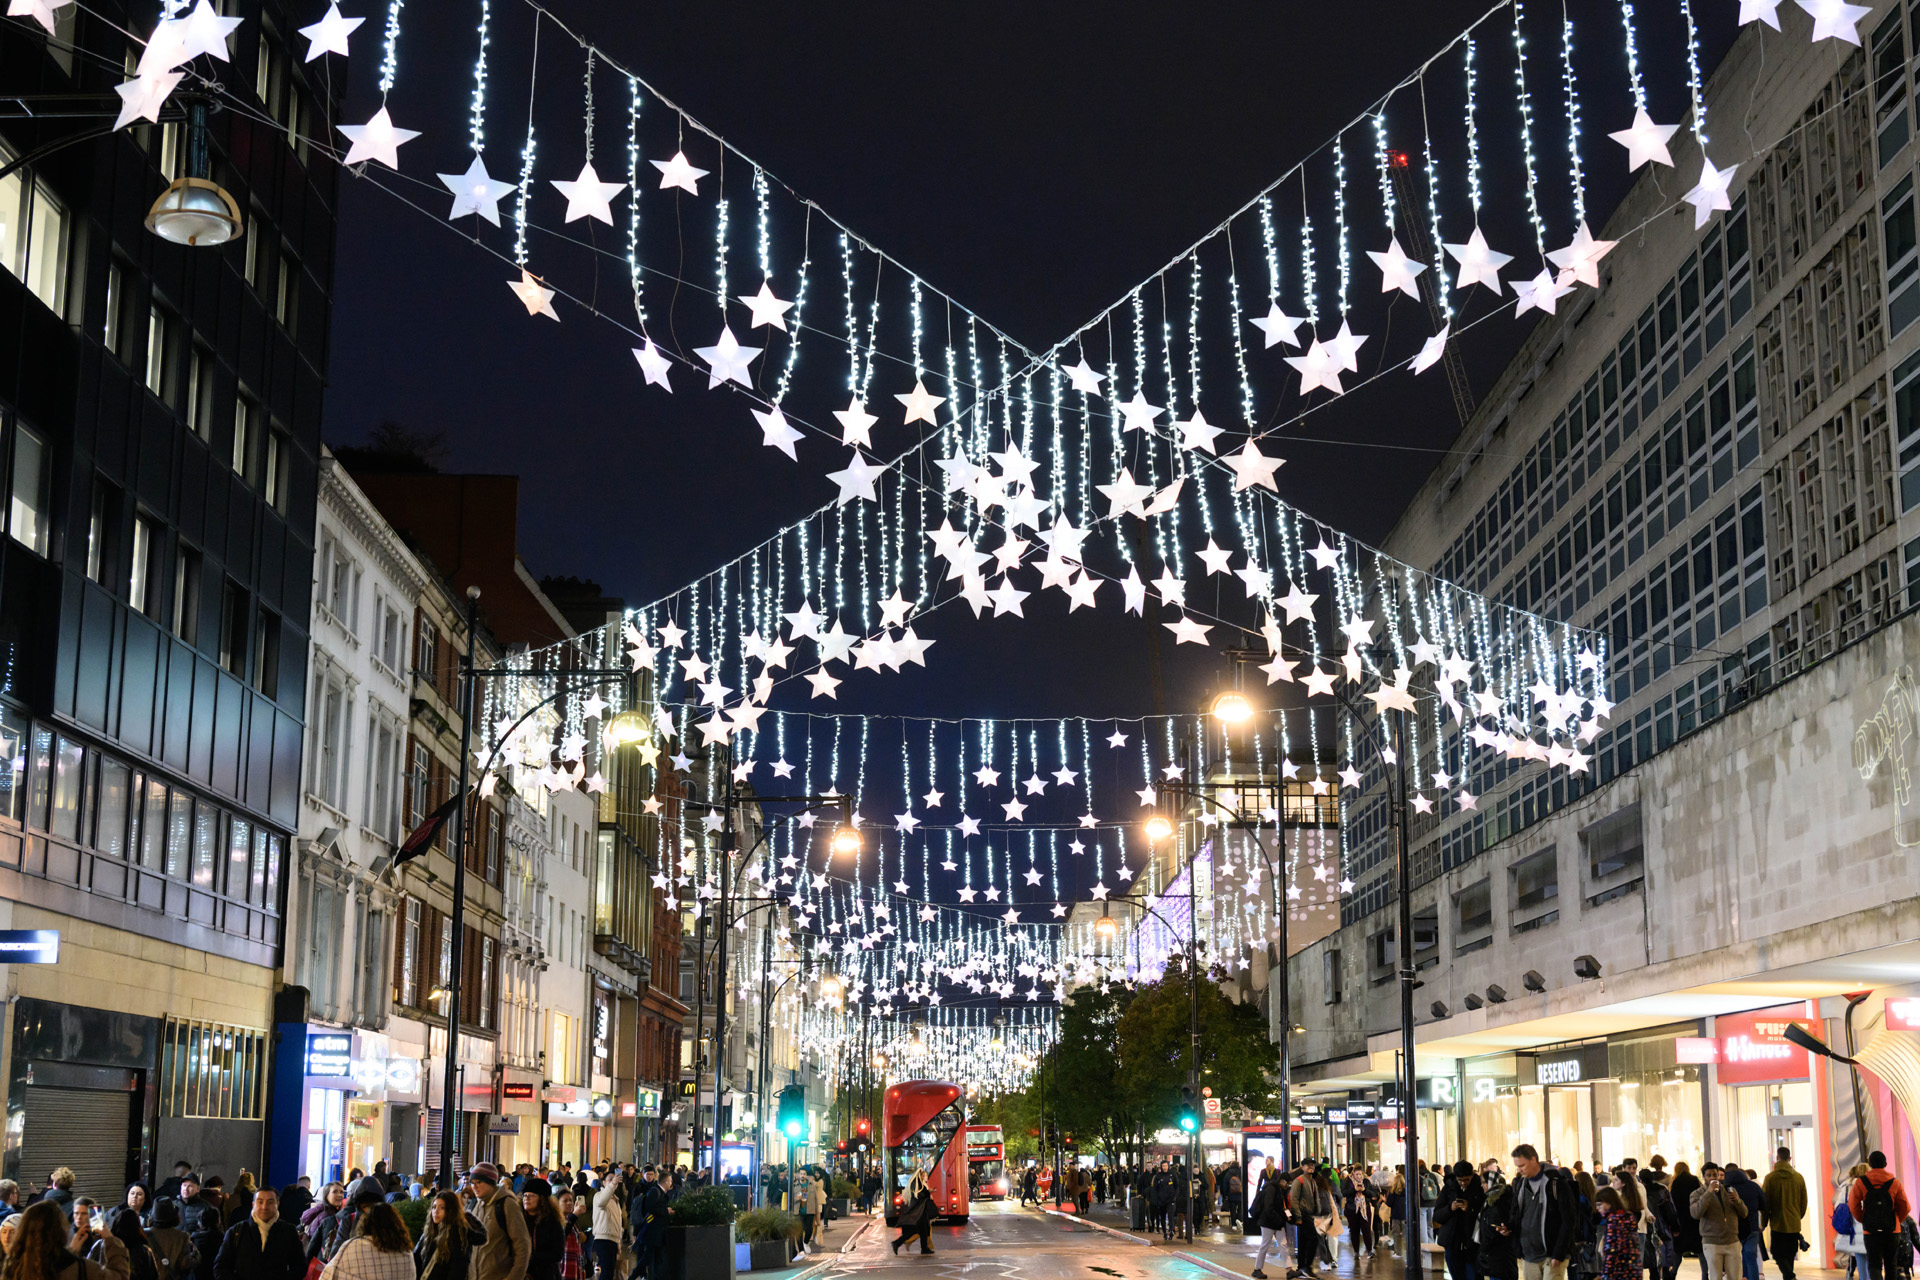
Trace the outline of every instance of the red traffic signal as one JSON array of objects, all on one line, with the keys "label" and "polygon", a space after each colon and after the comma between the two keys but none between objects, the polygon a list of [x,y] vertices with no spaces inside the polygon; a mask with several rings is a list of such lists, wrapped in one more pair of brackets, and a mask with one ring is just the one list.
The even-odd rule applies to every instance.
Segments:
[{"label": "red traffic signal", "polygon": [[856,1121],[855,1130],[859,1136],[864,1137],[870,1134],[871,1128],[869,1120],[865,1118],[861,1118]]},{"label": "red traffic signal", "polygon": [[849,1148],[846,1139],[840,1139],[837,1144],[837,1152],[841,1154],[845,1154]]}]

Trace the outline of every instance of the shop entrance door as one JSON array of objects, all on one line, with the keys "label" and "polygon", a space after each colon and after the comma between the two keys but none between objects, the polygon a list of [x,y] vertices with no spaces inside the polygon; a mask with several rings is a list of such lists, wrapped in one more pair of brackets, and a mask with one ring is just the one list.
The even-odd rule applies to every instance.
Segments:
[{"label": "shop entrance door", "polygon": [[1756,1170],[1763,1180],[1773,1168],[1778,1148],[1786,1147],[1791,1153],[1791,1161],[1806,1182],[1809,1204],[1802,1232],[1814,1246],[1813,1265],[1830,1265],[1825,1257],[1832,1233],[1823,1230],[1830,1208],[1830,1192],[1821,1171],[1814,1120],[1814,1094],[1810,1080],[1728,1087],[1733,1098],[1737,1160],[1743,1169]]},{"label": "shop entrance door", "polygon": [[1571,1169],[1575,1161],[1584,1161],[1584,1167],[1590,1168],[1596,1159],[1593,1120],[1592,1085],[1547,1087],[1548,1139],[1548,1158],[1557,1165]]}]

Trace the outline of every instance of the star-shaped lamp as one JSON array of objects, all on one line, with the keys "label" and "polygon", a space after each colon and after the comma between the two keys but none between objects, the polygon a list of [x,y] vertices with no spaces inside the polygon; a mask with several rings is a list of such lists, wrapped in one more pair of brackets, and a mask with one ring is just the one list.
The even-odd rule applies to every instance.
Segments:
[{"label": "star-shaped lamp", "polygon": [[517,185],[492,179],[480,155],[476,153],[469,167],[463,174],[440,173],[435,175],[453,194],[453,204],[447,216],[451,220],[475,213],[497,227],[501,225],[499,201],[517,189]]},{"label": "star-shaped lamp", "polygon": [[304,61],[310,62],[329,52],[344,56],[348,56],[348,36],[366,20],[361,17],[346,18],[334,2],[320,21],[298,29],[309,41],[309,48]]}]

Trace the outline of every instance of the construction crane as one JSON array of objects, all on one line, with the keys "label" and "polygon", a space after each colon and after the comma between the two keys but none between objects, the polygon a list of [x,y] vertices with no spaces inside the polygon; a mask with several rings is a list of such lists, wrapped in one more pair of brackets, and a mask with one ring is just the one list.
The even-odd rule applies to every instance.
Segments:
[{"label": "construction crane", "polygon": [[[1388,167],[1395,194],[1400,228],[1412,256],[1433,268],[1420,275],[1421,290],[1436,334],[1447,321],[1442,311],[1439,294],[1440,264],[1424,228],[1414,215],[1416,205],[1410,179],[1410,163],[1408,153],[1402,150],[1389,150]],[[1474,400],[1455,336],[1450,334],[1441,358],[1461,427],[1467,426],[1474,410]]]}]

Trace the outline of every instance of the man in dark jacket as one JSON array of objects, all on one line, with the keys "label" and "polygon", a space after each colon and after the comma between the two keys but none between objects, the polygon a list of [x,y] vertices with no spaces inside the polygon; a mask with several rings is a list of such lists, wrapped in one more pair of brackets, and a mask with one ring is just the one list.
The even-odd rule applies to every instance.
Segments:
[{"label": "man in dark jacket", "polygon": [[654,1165],[648,1164],[642,1167],[640,1184],[634,1190],[631,1221],[634,1238],[635,1265],[632,1276],[647,1277],[651,1274],[668,1226],[668,1200],[657,1180]]},{"label": "man in dark jacket", "polygon": [[1438,1197],[1432,1215],[1437,1241],[1444,1249],[1448,1268],[1453,1280],[1476,1280],[1476,1254],[1475,1227],[1485,1203],[1485,1193],[1470,1163],[1463,1160],[1454,1165],[1449,1183]]},{"label": "man in dark jacket", "polygon": [[218,1252],[222,1234],[221,1216],[217,1208],[205,1198],[196,1175],[188,1173],[180,1183],[180,1230],[184,1232],[203,1262],[198,1274],[203,1277],[209,1274],[209,1269]]},{"label": "man in dark jacket", "polygon": [[[1285,1262],[1292,1250],[1284,1243],[1288,1225],[1286,1206],[1288,1183],[1284,1178],[1272,1177],[1264,1181],[1247,1215],[1260,1227],[1261,1241],[1252,1273],[1252,1280],[1267,1280],[1263,1267],[1269,1251],[1277,1252]],[[1287,1274],[1293,1274],[1290,1266]]]},{"label": "man in dark jacket", "polygon": [[225,1234],[213,1265],[214,1280],[301,1280],[307,1268],[305,1253],[294,1225],[279,1215],[279,1196],[272,1188],[261,1188],[254,1195],[250,1217],[238,1222]]},{"label": "man in dark jacket", "polygon": [[1735,1164],[1729,1163],[1726,1167],[1726,1187],[1739,1196],[1747,1211],[1740,1224],[1740,1242],[1744,1280],[1761,1280],[1761,1247],[1764,1222],[1764,1198],[1760,1186]]},{"label": "man in dark jacket", "polygon": [[155,1203],[162,1198],[185,1199],[184,1194],[181,1189],[183,1182],[191,1175],[192,1167],[188,1161],[178,1161],[173,1167],[173,1174],[161,1182],[153,1197]]},{"label": "man in dark jacket", "polygon": [[1516,1241],[1523,1280],[1564,1280],[1581,1222],[1577,1192],[1567,1171],[1542,1161],[1532,1144],[1520,1144],[1512,1152],[1517,1174],[1507,1230]]},{"label": "man in dark jacket", "polygon": [[281,1214],[290,1222],[298,1224],[308,1208],[312,1207],[315,1197],[311,1189],[311,1177],[302,1175],[295,1183],[281,1189],[279,1198]]}]

